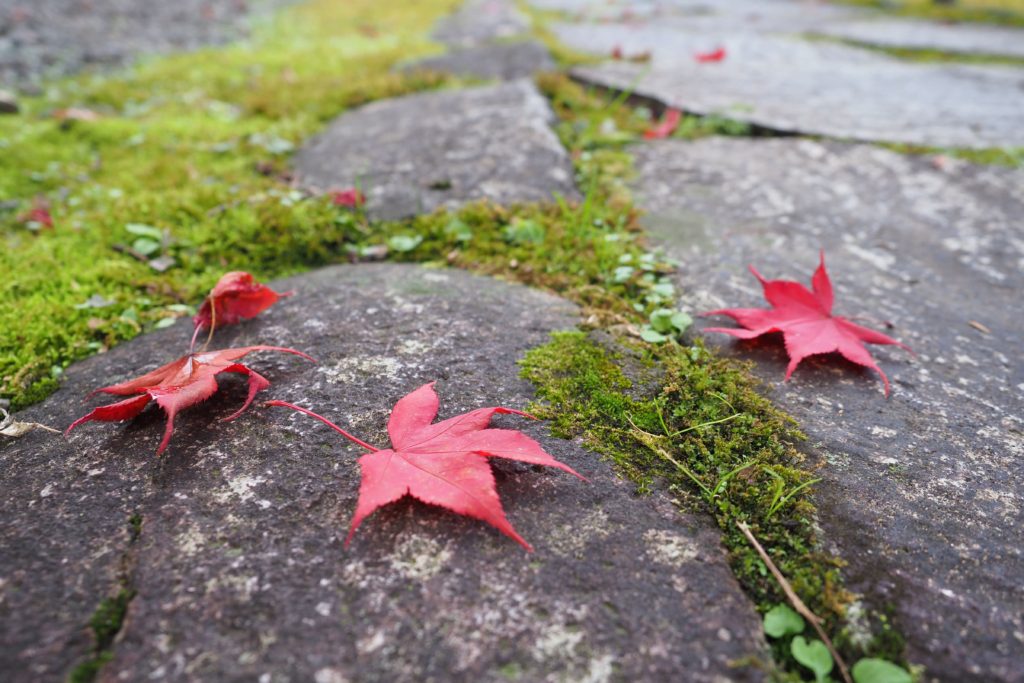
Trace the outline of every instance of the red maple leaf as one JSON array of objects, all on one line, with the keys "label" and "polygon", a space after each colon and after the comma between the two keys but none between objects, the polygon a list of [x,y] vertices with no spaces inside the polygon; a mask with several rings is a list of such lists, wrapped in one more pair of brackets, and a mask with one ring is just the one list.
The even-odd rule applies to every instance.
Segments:
[{"label": "red maple leaf", "polygon": [[584,479],[571,468],[557,461],[534,440],[519,431],[487,428],[493,415],[499,413],[533,417],[521,411],[499,407],[480,408],[431,425],[438,412],[439,400],[431,382],[398,400],[387,425],[393,448],[379,450],[349,434],[325,418],[301,407],[281,401],[270,401],[266,405],[288,407],[317,418],[370,452],[359,459],[362,477],[356,509],[346,541],[347,545],[363,520],[377,509],[409,495],[424,502],[488,522],[532,552],[532,547],[514,530],[503,511],[488,457],[498,457],[558,468]]},{"label": "red maple leaf", "polygon": [[91,421],[121,421],[136,417],[152,399],[167,413],[167,422],[163,438],[157,450],[157,456],[166,449],[173,430],[174,419],[178,411],[208,399],[219,389],[215,376],[223,372],[245,374],[249,379],[249,392],[246,401],[238,411],[223,419],[230,420],[239,417],[251,403],[258,392],[271,386],[268,380],[237,360],[254,351],[279,351],[294,354],[312,361],[306,354],[288,348],[258,345],[187,355],[135,379],[98,389],[89,395],[101,392],[116,395],[133,397],[116,403],[99,407],[72,423],[65,432],[65,437],[79,425]]},{"label": "red maple leaf", "polygon": [[661,122],[657,125],[644,132],[644,139],[661,139],[670,136],[678,126],[682,118],[682,114],[680,110],[673,108],[669,108],[665,112]]},{"label": "red maple leaf", "polygon": [[346,189],[330,191],[329,195],[334,205],[350,208],[357,208],[365,205],[365,197],[361,191],[355,188],[350,188]]},{"label": "red maple leaf", "polygon": [[824,251],[820,255],[820,263],[812,278],[813,293],[800,283],[786,280],[767,280],[751,265],[750,270],[762,284],[765,298],[772,305],[772,309],[722,309],[709,312],[703,315],[725,315],[732,318],[745,329],[725,328],[705,328],[704,332],[720,332],[744,339],[751,339],[771,332],[783,332],[786,351],[790,358],[785,377],[787,381],[800,362],[808,356],[836,352],[852,362],[874,370],[882,376],[887,396],[889,392],[889,380],[878,366],[863,343],[895,345],[910,351],[907,346],[879,332],[857,325],[842,317],[832,315],[833,289],[825,267]]},{"label": "red maple leaf", "polygon": [[624,57],[624,53],[622,47],[619,45],[615,45],[612,49],[611,54],[611,58],[615,60],[622,60]]},{"label": "red maple leaf", "polygon": [[726,56],[726,49],[723,47],[719,47],[711,52],[699,52],[694,54],[695,60],[699,63],[709,63],[720,62],[724,60]]},{"label": "red maple leaf", "polygon": [[255,281],[250,273],[237,271],[227,273],[222,276],[203,302],[198,313],[193,320],[196,330],[206,327],[235,324],[244,319],[252,318],[278,301],[280,297],[290,296],[292,292],[279,293]]}]

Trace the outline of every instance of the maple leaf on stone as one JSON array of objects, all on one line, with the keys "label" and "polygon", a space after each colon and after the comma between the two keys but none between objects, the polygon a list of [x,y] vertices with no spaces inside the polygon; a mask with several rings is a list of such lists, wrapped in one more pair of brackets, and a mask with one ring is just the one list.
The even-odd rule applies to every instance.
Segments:
[{"label": "maple leaf on stone", "polygon": [[242,320],[254,317],[275,303],[282,297],[290,296],[292,292],[279,293],[264,285],[256,282],[251,273],[237,271],[224,274],[203,302],[197,315],[192,319],[197,331],[204,328],[235,324]]},{"label": "maple leaf on stone", "polygon": [[772,305],[772,309],[724,309],[707,312],[704,316],[719,315],[729,316],[745,329],[727,328],[705,328],[703,332],[720,332],[744,339],[752,339],[768,333],[781,332],[790,359],[785,376],[787,381],[800,362],[808,356],[836,352],[852,362],[876,371],[883,379],[886,396],[890,388],[888,378],[875,362],[864,343],[895,345],[910,351],[909,347],[881,333],[856,324],[842,317],[832,315],[833,289],[825,267],[824,251],[820,255],[820,263],[812,278],[812,292],[799,282],[784,280],[766,280],[751,264],[750,271],[761,282],[766,300]]},{"label": "maple leaf on stone", "polygon": [[525,412],[503,407],[481,408],[432,424],[438,412],[439,400],[431,382],[398,400],[394,407],[387,425],[393,448],[379,450],[349,434],[325,418],[301,407],[281,401],[269,401],[266,405],[292,408],[320,420],[369,452],[358,460],[362,476],[357,505],[346,541],[347,545],[364,519],[379,508],[410,495],[418,500],[488,522],[532,552],[532,548],[514,529],[504,514],[488,458],[495,457],[558,468],[585,480],[582,476],[544,451],[538,442],[516,430],[487,428],[494,414],[513,414],[535,419]]},{"label": "maple leaf on stone", "polygon": [[662,139],[671,135],[677,129],[682,117],[682,112],[674,108],[668,108],[665,112],[661,122],[657,125],[645,131],[644,136],[645,139]]},{"label": "maple leaf on stone", "polygon": [[289,348],[259,345],[187,355],[135,379],[95,390],[91,395],[101,393],[132,397],[116,403],[96,408],[70,425],[65,432],[65,437],[78,426],[89,421],[123,421],[137,416],[151,401],[155,401],[167,415],[165,432],[157,451],[157,456],[167,448],[172,432],[176,415],[179,411],[208,399],[218,390],[216,375],[226,372],[248,375],[248,396],[241,408],[223,420],[232,420],[241,415],[252,402],[257,393],[271,385],[267,379],[238,361],[247,354],[257,351],[278,351],[297,355],[313,362],[306,354]]}]

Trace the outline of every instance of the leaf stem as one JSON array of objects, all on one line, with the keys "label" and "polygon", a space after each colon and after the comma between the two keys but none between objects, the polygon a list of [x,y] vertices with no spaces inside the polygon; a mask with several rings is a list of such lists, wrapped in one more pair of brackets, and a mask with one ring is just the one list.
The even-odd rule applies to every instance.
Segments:
[{"label": "leaf stem", "polygon": [[810,610],[794,591],[792,587],[755,537],[746,523],[737,520],[737,526],[754,548],[782,589],[787,598],[797,612],[803,616],[810,623],[826,646],[839,668],[841,676],[846,683],[853,683],[848,669],[844,661],[836,650],[831,640],[821,625],[822,620]]},{"label": "leaf stem", "polygon": [[263,405],[270,406],[287,407],[315,418],[324,423],[351,441],[371,452],[376,452],[380,449],[378,449],[361,440],[342,429],[332,422],[324,417],[312,411],[284,401],[276,400],[270,400]]}]

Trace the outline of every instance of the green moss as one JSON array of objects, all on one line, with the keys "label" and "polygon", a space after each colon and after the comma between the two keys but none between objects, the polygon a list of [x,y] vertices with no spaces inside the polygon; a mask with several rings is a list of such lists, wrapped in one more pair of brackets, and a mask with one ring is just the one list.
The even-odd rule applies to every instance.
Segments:
[{"label": "green moss", "polygon": [[930,0],[836,0],[840,3],[874,8],[894,15],[948,22],[970,22],[987,23],[1011,26],[1024,26],[1024,0],[961,0],[948,4],[940,4]]},{"label": "green moss", "polygon": [[1017,66],[1024,65],[1024,57],[991,53],[984,54],[961,52],[953,52],[930,48],[919,48],[890,46],[857,40],[812,33],[804,36],[807,40],[842,44],[883,54],[907,61],[923,63],[950,63],[959,64],[1006,65]]},{"label": "green moss", "polygon": [[[825,628],[838,634],[844,627],[844,612],[853,597],[842,588],[839,561],[822,551],[814,520],[815,509],[811,501],[813,474],[794,445],[802,438],[791,419],[760,395],[744,366],[714,356],[700,345],[624,346],[614,352],[583,332],[556,333],[548,344],[528,352],[522,363],[522,375],[535,384],[539,401],[530,410],[551,422],[553,433],[563,438],[582,438],[587,447],[607,457],[642,493],[661,487],[676,495],[679,506],[706,508],[718,521],[735,575],[762,612],[786,598],[735,524],[745,521],[800,596],[825,621]],[[865,648],[846,638],[839,641],[852,660],[864,654],[900,660],[899,643],[892,630],[875,619],[876,636]],[[787,649],[780,646],[775,651],[776,660],[790,670],[797,670]]]},{"label": "green moss", "polygon": [[970,149],[942,148],[908,144],[904,143],[879,143],[883,147],[904,154],[938,157],[947,156],[979,164],[1003,166],[1013,168],[1024,168],[1024,148],[1004,148]]},{"label": "green moss", "polygon": [[101,602],[90,619],[90,625],[94,638],[94,652],[92,656],[74,667],[67,678],[70,683],[89,683],[94,680],[103,666],[113,658],[111,649],[114,639],[121,630],[126,612],[131,601],[135,596],[135,590],[123,587],[116,595]]}]

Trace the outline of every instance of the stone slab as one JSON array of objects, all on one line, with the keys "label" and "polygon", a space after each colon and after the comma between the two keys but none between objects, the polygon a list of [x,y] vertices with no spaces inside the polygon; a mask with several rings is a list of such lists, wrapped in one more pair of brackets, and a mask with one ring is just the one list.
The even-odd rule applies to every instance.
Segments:
[{"label": "stone slab", "polygon": [[492,80],[512,80],[531,77],[537,73],[555,69],[555,63],[546,47],[537,41],[530,40],[513,42],[493,43],[455,50],[445,54],[425,59],[411,65],[406,69],[436,71],[464,77],[471,77]]},{"label": "stone slab", "polygon": [[[668,26],[625,27],[616,25],[556,24],[558,38],[577,49],[607,56],[618,45],[628,54],[652,52],[650,64],[612,62],[573,69],[573,76],[588,83],[634,93],[693,113],[721,115],[781,132],[821,135],[852,140],[898,142],[941,147],[983,148],[1024,145],[1024,128],[1020,125],[1024,102],[1024,69],[1005,66],[964,66],[905,62],[856,48],[775,35],[685,33]],[[721,63],[701,64],[694,59],[695,53],[723,46],[729,55]]]},{"label": "stone slab", "polygon": [[367,210],[373,218],[396,219],[432,211],[440,207],[452,208],[469,201],[487,199],[503,204],[552,200],[555,193],[571,199],[578,198],[571,161],[550,126],[554,117],[547,102],[530,81],[518,80],[499,85],[461,90],[424,93],[373,103],[344,114],[299,151],[295,160],[297,174],[306,187],[323,188],[359,186],[367,197]]},{"label": "stone slab", "polygon": [[[816,494],[824,537],[845,560],[848,584],[878,609],[893,609],[895,622],[907,638],[909,660],[927,666],[928,680],[1020,682],[1024,677],[1024,557],[1024,485],[1018,474],[1024,454],[1024,349],[1020,298],[1024,285],[1024,171],[900,155],[875,147],[803,140],[712,138],[695,142],[669,141],[636,146],[637,194],[651,233],[681,264],[677,276],[685,305],[692,311],[765,306],[759,284],[745,269],[753,263],[765,277],[808,281],[823,247],[836,292],[836,314],[891,321],[892,329],[867,321],[915,349],[917,357],[893,347],[871,347],[874,355],[893,383],[893,395],[886,401],[877,376],[833,357],[806,360],[784,384],[785,354],[778,340],[738,343],[725,335],[707,334],[704,339],[724,353],[753,361],[772,398],[793,414],[809,437],[807,448],[823,465]],[[701,319],[696,327],[731,326],[731,320]]]},{"label": "stone slab", "polygon": [[[554,470],[495,461],[499,491],[512,524],[537,548],[532,555],[485,524],[407,500],[370,516],[347,549],[342,544],[358,492],[357,450],[311,419],[280,409],[254,408],[234,422],[219,422],[244,400],[244,383],[227,378],[205,407],[181,413],[168,452],[153,456],[164,420],[150,409],[129,425],[87,424],[68,441],[38,433],[0,444],[0,670],[11,683],[65,680],[69,666],[90,648],[86,625],[99,600],[124,581],[137,592],[100,681],[248,680],[253,681],[761,681],[759,670],[732,666],[741,657],[766,657],[759,619],[727,568],[717,529],[706,515],[683,514],[663,495],[641,499],[598,458],[573,442],[551,438],[543,423],[501,418],[499,425],[523,430],[589,479],[589,484]],[[218,332],[219,344],[288,343],[317,357],[317,366],[279,353],[254,356],[250,363],[274,384],[264,395],[313,407],[372,443],[386,444],[386,417],[397,398],[426,382],[438,379],[442,418],[489,404],[525,408],[533,390],[518,375],[516,361],[526,349],[545,342],[550,331],[575,325],[577,309],[552,295],[466,273],[380,263],[330,268],[276,283],[297,293],[252,321]],[[190,337],[186,320],[70,367],[63,388],[47,401],[20,413],[18,418],[64,426],[88,408],[81,400],[88,390],[162,362]],[[130,513],[141,516],[141,532],[133,542],[123,533]]]},{"label": "stone slab", "polygon": [[1024,58],[1024,29],[990,26],[978,24],[944,24],[927,22],[886,19],[843,23],[823,28],[818,31],[824,35],[886,47],[898,47],[939,50],[946,52],[982,55],[998,55]]},{"label": "stone slab", "polygon": [[84,68],[121,66],[141,55],[191,49],[210,44],[222,43],[246,35],[253,14],[263,14],[295,0],[179,0],[170,3],[160,0],[31,0],[27,2],[0,2],[0,87],[25,87],[37,85],[41,80],[75,73]]},{"label": "stone slab", "polygon": [[[588,83],[630,92],[699,114],[717,114],[781,132],[819,135],[852,140],[900,142],[931,146],[980,148],[1024,145],[1020,111],[1024,111],[1024,68],[992,65],[960,65],[913,63],[852,46],[803,39],[800,34],[842,31],[847,27],[869,26],[870,14],[858,9],[797,0],[738,0],[717,3],[629,2],[610,3],[573,0],[536,0],[543,8],[562,8],[568,20],[550,25],[559,39],[570,47],[599,56],[610,56],[617,47],[628,55],[650,53],[651,61],[640,64],[612,61],[573,69],[573,76]],[[941,33],[951,42],[979,43],[986,28],[945,27]],[[720,63],[698,63],[694,55],[724,47],[728,56]],[[1024,45],[1015,32],[999,33],[998,46]]]},{"label": "stone slab", "polygon": [[433,33],[434,38],[452,47],[469,47],[498,41],[524,35],[529,31],[531,24],[529,17],[518,9],[514,0],[465,0],[454,13],[439,22]]}]

